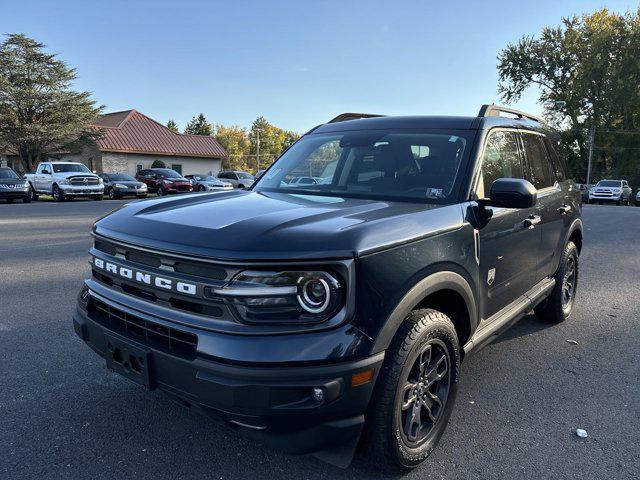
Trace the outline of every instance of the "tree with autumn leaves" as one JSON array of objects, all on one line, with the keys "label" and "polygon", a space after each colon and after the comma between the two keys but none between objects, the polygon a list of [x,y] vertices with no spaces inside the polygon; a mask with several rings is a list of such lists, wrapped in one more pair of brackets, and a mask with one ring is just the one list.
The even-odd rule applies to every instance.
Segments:
[{"label": "tree with autumn leaves", "polygon": [[594,178],[624,178],[640,181],[640,90],[640,11],[621,15],[602,9],[592,14],[563,18],[559,26],[544,28],[538,37],[524,36],[518,42],[508,45],[499,55],[498,71],[500,76],[499,91],[503,100],[508,103],[517,101],[528,87],[534,86],[539,89],[539,100],[544,108],[545,116],[549,122],[560,129],[572,173],[578,180],[585,181],[589,147],[589,132],[592,126],[595,132],[594,151]]}]

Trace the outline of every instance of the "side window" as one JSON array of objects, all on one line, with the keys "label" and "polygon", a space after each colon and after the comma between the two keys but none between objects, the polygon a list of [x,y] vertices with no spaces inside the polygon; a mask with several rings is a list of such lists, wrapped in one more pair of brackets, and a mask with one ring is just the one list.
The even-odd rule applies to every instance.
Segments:
[{"label": "side window", "polygon": [[569,179],[569,175],[568,170],[560,142],[552,139],[546,136],[545,142],[552,160],[555,172],[557,179],[561,182]]},{"label": "side window", "polygon": [[136,171],[140,173],[143,171],[143,165],[141,164],[137,164],[136,167]]},{"label": "side window", "polygon": [[553,186],[556,180],[555,175],[552,169],[552,165],[543,142],[543,137],[539,135],[527,133],[522,133],[525,154],[528,162],[529,170],[528,180],[538,189],[542,189]]},{"label": "side window", "polygon": [[623,181],[622,183],[622,187],[624,188],[628,188],[628,184],[627,181]]},{"label": "side window", "polygon": [[508,131],[497,131],[490,132],[486,142],[482,159],[481,176],[477,193],[480,198],[488,197],[492,183],[499,178],[523,178],[523,172],[518,145],[516,133]]}]

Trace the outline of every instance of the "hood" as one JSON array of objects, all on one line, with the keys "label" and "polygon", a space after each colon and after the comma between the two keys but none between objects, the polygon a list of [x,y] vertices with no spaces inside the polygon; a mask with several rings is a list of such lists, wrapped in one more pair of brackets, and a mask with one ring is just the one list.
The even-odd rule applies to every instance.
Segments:
[{"label": "hood", "polygon": [[140,246],[180,253],[224,260],[259,260],[349,258],[448,230],[461,227],[463,220],[460,205],[444,206],[397,202],[234,190],[208,194],[191,195],[131,203],[97,222],[94,228],[96,234]]},{"label": "hood", "polygon": [[93,178],[101,178],[97,175],[92,173],[74,172],[53,172],[53,177],[58,178],[82,177]]}]

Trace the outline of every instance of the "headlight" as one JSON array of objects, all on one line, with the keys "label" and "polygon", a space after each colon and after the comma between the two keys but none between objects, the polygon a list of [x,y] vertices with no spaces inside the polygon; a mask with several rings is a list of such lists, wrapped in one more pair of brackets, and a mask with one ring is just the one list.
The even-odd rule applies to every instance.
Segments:
[{"label": "headlight", "polygon": [[58,184],[62,185],[66,185],[70,184],[70,183],[69,179],[62,179],[58,181]]},{"label": "headlight", "polygon": [[235,276],[229,284],[222,288],[212,290],[210,294],[226,298],[242,321],[249,323],[316,323],[326,320],[336,313],[344,304],[344,289],[338,277],[326,271],[244,271]]},{"label": "headlight", "polygon": [[170,180],[165,180],[167,179],[163,180],[163,183],[167,184],[171,184],[174,182]]},{"label": "headlight", "polygon": [[104,183],[103,178],[99,177],[98,178],[98,183],[101,185]]},{"label": "headlight", "polygon": [[147,189],[147,185],[146,184],[142,184],[137,187],[142,190],[146,190]]},{"label": "headlight", "polygon": [[114,187],[120,189],[126,189],[127,187],[126,185],[120,184],[115,184]]}]

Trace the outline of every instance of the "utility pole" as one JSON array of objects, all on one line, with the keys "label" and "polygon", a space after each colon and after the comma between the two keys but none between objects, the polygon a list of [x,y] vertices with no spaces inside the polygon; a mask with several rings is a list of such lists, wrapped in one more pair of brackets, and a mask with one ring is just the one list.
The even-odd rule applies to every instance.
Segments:
[{"label": "utility pole", "polygon": [[594,144],[595,132],[595,124],[593,124],[590,129],[589,142],[589,147],[588,166],[586,182],[587,185],[590,185],[591,174],[592,170],[592,161]]},{"label": "utility pole", "polygon": [[256,172],[258,172],[260,169],[260,132],[259,128],[256,129],[257,139],[257,168]]}]

